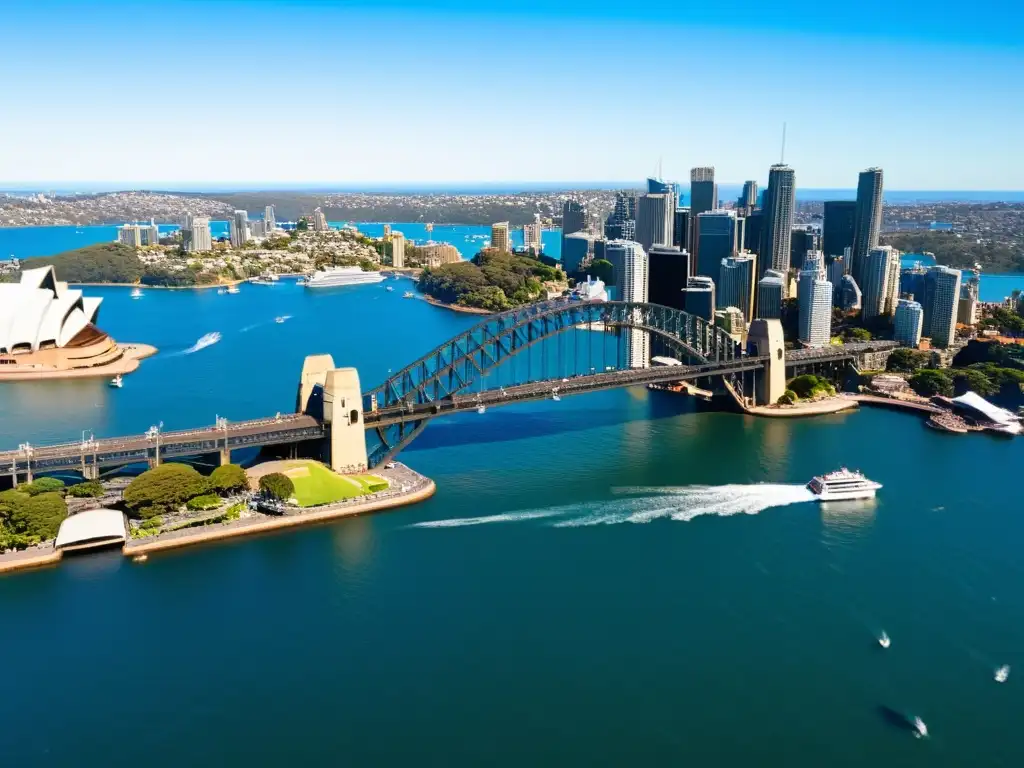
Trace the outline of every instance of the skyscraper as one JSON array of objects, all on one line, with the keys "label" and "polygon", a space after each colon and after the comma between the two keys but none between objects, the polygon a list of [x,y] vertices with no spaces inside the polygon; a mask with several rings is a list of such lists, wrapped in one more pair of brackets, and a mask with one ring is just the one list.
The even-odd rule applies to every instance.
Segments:
[{"label": "skyscraper", "polygon": [[973,325],[977,323],[980,286],[980,273],[975,271],[971,277],[962,282],[956,322],[968,325]]},{"label": "skyscraper", "polygon": [[746,216],[744,226],[745,230],[744,245],[745,249],[754,253],[760,257],[765,217],[763,211],[758,210],[753,212]]},{"label": "skyscraper", "polygon": [[722,260],[738,250],[737,235],[737,220],[734,210],[715,210],[702,213],[697,216],[696,237],[698,248],[696,274],[715,278],[719,277]]},{"label": "skyscraper", "polygon": [[139,248],[142,244],[141,232],[139,227],[134,224],[126,224],[118,228],[118,242],[134,248]]},{"label": "skyscraper", "polygon": [[265,231],[267,235],[270,235],[277,226],[276,221],[276,213],[274,205],[266,205],[264,213],[264,219]]},{"label": "skyscraper", "polygon": [[849,274],[844,274],[840,282],[840,295],[837,304],[844,312],[853,312],[859,310],[862,306],[862,293],[853,276]]},{"label": "skyscraper", "polygon": [[868,319],[885,314],[889,305],[889,292],[894,261],[898,267],[899,259],[899,252],[889,246],[870,249],[863,267],[864,282],[861,287],[862,293],[862,300],[863,318]]},{"label": "skyscraper", "polygon": [[491,232],[491,238],[490,247],[494,248],[500,251],[510,252],[509,222],[492,223]]},{"label": "skyscraper", "polygon": [[[718,193],[714,167],[697,167],[691,169],[690,198],[690,233],[689,250],[693,259],[699,263],[700,259],[697,227],[695,225],[697,218],[702,213],[718,209]],[[716,271],[720,260],[714,260],[714,267]]]},{"label": "skyscraper", "polygon": [[925,277],[925,286],[923,308],[923,334],[931,338],[933,346],[948,347],[955,338],[955,329],[961,282],[961,274],[959,270],[939,265],[930,268]]},{"label": "skyscraper", "polygon": [[670,193],[651,193],[639,196],[637,200],[635,238],[645,250],[649,250],[653,245],[661,245],[670,246],[673,240],[672,233],[674,222],[674,196]]},{"label": "skyscraper", "polygon": [[704,276],[691,276],[687,282],[686,293],[684,301],[686,312],[713,323],[716,304],[714,280],[710,277]]},{"label": "skyscraper", "polygon": [[684,293],[689,277],[689,253],[676,247],[660,246],[653,246],[648,253],[649,275],[649,302],[685,311]]},{"label": "skyscraper", "polygon": [[524,225],[523,230],[524,248],[533,253],[539,253],[543,250],[542,241],[542,226],[539,213],[534,213],[534,222]]},{"label": "skyscraper", "polygon": [[321,208],[316,206],[313,213],[313,230],[317,232],[325,232],[329,229],[326,217]]},{"label": "skyscraper", "polygon": [[737,208],[744,209],[747,214],[753,211],[757,204],[758,185],[756,180],[748,180],[744,182],[743,188],[737,203]]},{"label": "skyscraper", "polygon": [[881,168],[869,168],[859,174],[853,237],[853,249],[850,269],[862,287],[866,281],[863,271],[869,251],[878,246],[882,220],[883,184],[883,172]]},{"label": "skyscraper", "polygon": [[836,306],[839,306],[840,296],[840,290],[842,278],[847,273],[846,266],[847,262],[844,256],[829,255],[826,253],[825,258],[825,267],[826,279],[833,285],[833,299]]},{"label": "skyscraper", "polygon": [[683,207],[677,208],[674,214],[673,237],[673,245],[683,250],[688,248],[691,217],[690,219],[690,208]]},{"label": "skyscraper", "polygon": [[840,256],[845,254],[845,249],[853,246],[854,236],[854,223],[857,204],[853,201],[825,201],[824,206],[824,213],[822,243],[821,250],[828,256]]},{"label": "skyscraper", "polygon": [[795,209],[795,171],[782,163],[771,166],[769,177],[769,181],[764,203],[765,220],[761,248],[761,258],[763,269],[769,268],[788,273],[790,266],[791,238]]},{"label": "skyscraper", "polygon": [[563,237],[563,244],[561,258],[563,269],[568,276],[579,272],[581,266],[593,252],[594,236],[587,233],[577,232]]},{"label": "skyscraper", "polygon": [[210,229],[210,220],[206,217],[195,217],[190,214],[186,218],[186,226],[182,229],[183,245],[187,252],[200,252],[212,250],[212,239]]},{"label": "skyscraper", "polygon": [[586,207],[582,202],[575,200],[567,200],[563,203],[562,212],[562,244],[564,250],[565,236],[584,230],[586,226],[587,212]]},{"label": "skyscraper", "polygon": [[405,242],[404,234],[399,231],[392,231],[391,238],[392,266],[395,268],[404,268]]},{"label": "skyscraper", "polygon": [[922,305],[918,301],[900,299],[897,304],[894,317],[894,339],[903,346],[915,348],[919,345],[922,334],[924,313]]},{"label": "skyscraper", "polygon": [[785,295],[785,283],[786,277],[783,273],[770,269],[765,271],[764,275],[758,283],[758,289],[756,317],[764,319],[781,319],[783,302]]},{"label": "skyscraper", "polygon": [[824,259],[820,252],[812,251],[807,256],[799,273],[798,288],[798,339],[807,347],[822,347],[830,342],[833,285],[825,277]]},{"label": "skyscraper", "polygon": [[794,227],[791,233],[790,262],[791,266],[798,269],[802,266],[808,253],[812,251],[818,251],[820,240],[817,231],[806,225]]},{"label": "skyscraper", "polygon": [[250,238],[247,211],[243,210],[235,210],[231,221],[230,236],[231,245],[235,248],[241,248]]},{"label": "skyscraper", "polygon": [[[618,298],[623,301],[643,303],[649,301],[648,258],[642,247],[636,242],[619,240],[607,242],[605,249],[605,257],[613,264]],[[626,357],[631,368],[646,368],[649,363],[649,342],[647,332],[637,329],[627,329],[625,333]],[[635,321],[640,322],[639,309]]]},{"label": "skyscraper", "polygon": [[718,309],[736,306],[742,313],[745,321],[749,322],[754,319],[754,303],[757,278],[757,256],[745,252],[735,256],[725,257],[720,264],[720,278],[717,285],[717,294],[716,305]]}]

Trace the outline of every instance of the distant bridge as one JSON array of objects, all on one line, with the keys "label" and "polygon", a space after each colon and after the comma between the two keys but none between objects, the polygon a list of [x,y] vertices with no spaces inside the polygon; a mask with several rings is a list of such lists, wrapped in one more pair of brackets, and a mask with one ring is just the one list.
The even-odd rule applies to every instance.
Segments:
[{"label": "distant bridge", "polygon": [[[294,453],[314,447],[335,469],[358,469],[386,462],[420,434],[430,420],[440,415],[629,386],[698,380],[723,382],[726,390],[741,402],[774,402],[784,387],[785,369],[858,362],[873,355],[888,355],[895,342],[868,342],[784,352],[779,321],[754,321],[746,349],[721,328],[686,312],[654,304],[622,301],[584,302],[559,299],[489,316],[386,378],[383,383],[363,393],[356,369],[337,369],[329,356],[308,357],[301,376],[295,413],[236,423],[223,420],[211,427],[171,432],[153,428],[147,434],[38,447],[23,443],[17,450],[0,451],[0,474],[30,477],[37,472],[78,471],[88,478],[98,477],[103,470],[139,463],[158,464],[165,460],[213,454],[226,463],[233,449],[282,446]],[[668,347],[684,366],[633,367],[647,359],[653,342]]]}]

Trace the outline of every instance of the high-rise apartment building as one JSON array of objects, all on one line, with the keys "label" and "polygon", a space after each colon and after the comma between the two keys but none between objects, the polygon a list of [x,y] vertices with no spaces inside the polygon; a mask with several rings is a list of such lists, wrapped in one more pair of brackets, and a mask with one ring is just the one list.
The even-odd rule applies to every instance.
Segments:
[{"label": "high-rise apartment building", "polygon": [[949,347],[955,339],[955,330],[962,275],[959,270],[939,265],[930,268],[926,274],[923,307],[923,334],[931,338],[933,346],[942,347]]},{"label": "high-rise apartment building", "polygon": [[461,254],[453,245],[443,242],[428,241],[425,245],[418,247],[418,252],[425,266],[433,268],[445,264],[461,262]]},{"label": "high-rise apartment building", "polygon": [[823,231],[821,249],[827,256],[841,256],[845,254],[847,248],[852,248],[854,240],[854,223],[857,204],[853,201],[825,201],[824,208]]},{"label": "high-rise apartment building", "polygon": [[670,193],[650,193],[638,196],[636,210],[636,221],[635,240],[647,251],[654,245],[671,246],[673,239],[672,234],[675,213],[674,202],[674,195]]},{"label": "high-rise apartment building", "polygon": [[313,230],[317,232],[325,232],[329,229],[326,217],[321,208],[316,206],[313,213]]},{"label": "high-rise apartment building", "polygon": [[690,273],[688,253],[676,247],[662,246],[653,246],[648,253],[648,265],[649,302],[685,311],[684,293]]},{"label": "high-rise apartment building", "polygon": [[924,313],[922,305],[916,301],[904,299],[899,299],[897,304],[894,316],[894,339],[903,346],[915,348],[919,345],[922,334]]},{"label": "high-rise apartment building", "polygon": [[[639,243],[621,240],[608,242],[605,247],[605,257],[613,264],[618,298],[622,301],[644,303],[649,299],[648,257]],[[649,364],[649,342],[648,335],[645,331],[630,328],[625,331],[626,358],[631,368],[646,368]],[[640,322],[639,309],[635,321]]]},{"label": "high-rise apartment building", "polygon": [[490,247],[502,251],[511,252],[510,241],[510,226],[508,221],[491,224],[491,238]]},{"label": "high-rise apartment building", "polygon": [[811,251],[807,255],[799,274],[798,285],[798,340],[808,347],[823,347],[830,343],[831,321],[831,314],[833,302],[833,286],[826,278],[823,255],[816,251]]},{"label": "high-rise apartment building", "polygon": [[783,303],[785,296],[785,283],[787,276],[780,272],[770,269],[765,271],[764,275],[758,283],[758,290],[756,312],[756,317],[764,319],[781,319]]},{"label": "high-rise apartment building", "polygon": [[684,301],[684,308],[686,312],[710,322],[714,322],[716,303],[714,279],[707,276],[691,276],[687,282],[686,293]]},{"label": "high-rise apartment building", "polygon": [[236,248],[240,248],[250,239],[249,224],[246,210],[235,210],[232,218],[229,222],[230,228],[230,239],[232,247]]},{"label": "high-rise apartment building", "polygon": [[405,238],[403,233],[399,231],[392,231],[390,241],[392,260],[392,267],[397,268],[404,268],[405,264]]},{"label": "high-rise apartment building", "polygon": [[867,257],[870,250],[878,246],[882,220],[883,188],[883,172],[881,168],[869,168],[859,174],[854,225],[852,258],[850,268],[855,277],[863,287],[866,282],[863,266],[867,264]]},{"label": "high-rise apartment building", "polygon": [[583,231],[586,227],[587,219],[587,210],[585,204],[576,200],[567,200],[563,203],[562,210],[562,244],[564,249],[565,239],[568,235]]},{"label": "high-rise apartment building", "polygon": [[769,181],[764,203],[765,220],[762,239],[761,254],[762,268],[788,272],[790,267],[791,239],[795,210],[795,171],[782,163],[771,166],[769,174]]},{"label": "high-rise apartment building", "polygon": [[744,252],[734,256],[723,258],[720,267],[720,278],[717,284],[717,308],[736,307],[742,312],[745,322],[754,320],[754,306],[757,277],[757,256]]},{"label": "high-rise apartment building", "polygon": [[701,213],[696,220],[697,263],[695,272],[699,275],[709,276],[716,280],[719,276],[722,260],[739,250],[737,236],[738,224],[735,212],[730,210],[715,210]]},{"label": "high-rise apartment building", "polygon": [[137,225],[131,224],[127,224],[118,228],[118,242],[134,248],[138,248],[142,246],[141,230]]},{"label": "high-rise apartment building", "polygon": [[275,205],[266,205],[264,212],[264,222],[266,235],[270,235],[277,227]]},{"label": "high-rise apartment building", "polygon": [[718,209],[718,191],[715,179],[715,167],[697,167],[691,169],[691,178],[690,191],[692,216],[697,216],[701,213]]},{"label": "high-rise apartment building", "polygon": [[958,302],[957,322],[966,325],[975,325],[978,320],[978,315],[980,284],[980,273],[975,271],[971,277],[962,281],[959,303]]},{"label": "high-rise apartment building", "polygon": [[862,302],[863,316],[865,320],[885,314],[892,303],[890,299],[890,291],[892,287],[892,275],[895,261],[898,276],[899,262],[899,252],[890,246],[871,248],[868,253],[863,269]]},{"label": "high-rise apartment building", "polygon": [[182,229],[183,246],[186,252],[202,252],[212,250],[212,240],[210,228],[210,221],[208,217],[196,217],[188,214]]},{"label": "high-rise apartment building", "polygon": [[524,248],[531,253],[538,254],[543,250],[542,239],[543,228],[541,223],[540,214],[534,214],[534,222],[524,225],[523,232]]}]

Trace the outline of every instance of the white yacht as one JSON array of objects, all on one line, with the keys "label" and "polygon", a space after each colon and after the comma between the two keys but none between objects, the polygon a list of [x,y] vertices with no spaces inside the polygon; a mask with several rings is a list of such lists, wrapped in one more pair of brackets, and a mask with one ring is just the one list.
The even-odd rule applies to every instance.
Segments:
[{"label": "white yacht", "polygon": [[887,633],[883,631],[878,639],[879,644],[883,649],[887,649],[891,646],[891,641]]},{"label": "white yacht", "polygon": [[874,498],[878,489],[882,488],[881,484],[868,480],[860,471],[851,471],[845,468],[819,476],[814,477],[807,486],[819,501],[832,501]]},{"label": "white yacht", "polygon": [[266,285],[275,285],[279,280],[278,276],[271,272],[266,272],[256,277],[251,279],[251,282],[255,284]]},{"label": "white yacht", "polygon": [[332,287],[359,284],[378,283],[386,279],[380,271],[364,271],[358,267],[328,267],[322,270],[318,270],[308,277],[304,285],[308,288]]},{"label": "white yacht", "polygon": [[227,288],[226,293],[229,294],[239,294],[240,290],[236,285],[232,285]]},{"label": "white yacht", "polygon": [[406,291],[403,295],[403,298],[409,299],[413,299],[416,298],[416,294],[410,291]]},{"label": "white yacht", "polygon": [[115,388],[123,388],[123,380],[122,375],[118,374],[109,382],[109,386]]},{"label": "white yacht", "polygon": [[1003,683],[1008,679],[1010,671],[1010,665],[1002,665],[996,672],[994,678],[996,682]]}]

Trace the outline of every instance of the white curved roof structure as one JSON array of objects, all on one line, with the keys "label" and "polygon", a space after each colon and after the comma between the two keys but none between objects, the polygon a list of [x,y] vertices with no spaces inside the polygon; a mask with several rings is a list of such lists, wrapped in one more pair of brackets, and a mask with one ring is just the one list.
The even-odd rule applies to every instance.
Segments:
[{"label": "white curved roof structure", "polygon": [[992,422],[1010,427],[1016,427],[1019,432],[1020,421],[1014,414],[989,402],[973,391],[968,391],[963,395],[952,399],[952,402],[965,406],[980,413]]},{"label": "white curved roof structure", "polygon": [[0,353],[11,353],[15,351],[38,351],[42,345],[62,347],[67,344],[90,323],[95,323],[102,298],[83,297],[81,290],[69,288],[66,283],[58,282],[52,266],[23,270],[19,284],[0,284]]},{"label": "white curved roof structure", "polygon": [[126,540],[125,514],[116,510],[102,508],[93,510],[84,511],[66,518],[61,524],[55,543],[55,548],[59,549],[67,547],[93,543],[97,545]]}]

